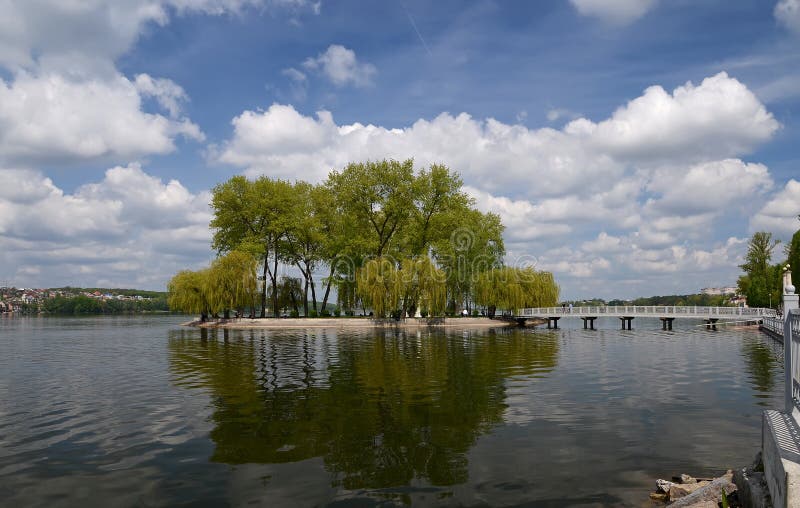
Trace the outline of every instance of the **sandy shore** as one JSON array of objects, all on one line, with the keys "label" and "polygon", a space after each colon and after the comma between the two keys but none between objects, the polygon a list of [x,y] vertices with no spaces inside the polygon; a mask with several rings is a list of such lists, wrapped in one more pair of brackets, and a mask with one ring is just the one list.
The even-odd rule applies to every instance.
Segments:
[{"label": "sandy shore", "polygon": [[409,318],[401,321],[389,320],[378,320],[367,318],[281,318],[249,319],[245,318],[224,320],[213,320],[202,323],[195,321],[183,323],[184,326],[192,326],[208,328],[248,329],[255,328],[279,329],[292,328],[409,328],[432,327],[495,327],[516,326],[515,323],[501,320],[482,317],[442,318],[427,319],[423,318]]}]

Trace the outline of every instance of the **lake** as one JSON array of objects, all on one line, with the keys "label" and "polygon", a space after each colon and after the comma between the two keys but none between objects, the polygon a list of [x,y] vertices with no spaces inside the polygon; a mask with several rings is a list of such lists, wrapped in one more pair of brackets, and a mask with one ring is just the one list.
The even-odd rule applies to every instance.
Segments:
[{"label": "lake", "polygon": [[754,329],[708,331],[689,320],[675,320],[675,331],[661,331],[659,320],[635,319],[633,331],[620,331],[618,320],[598,320],[599,330],[582,330],[580,320],[561,319],[565,329],[365,330],[202,330],[180,327],[182,316],[0,318],[0,504],[11,506],[395,506],[646,506],[655,480],[683,473],[708,477],[751,462],[760,445],[762,410],[782,407],[782,348]]}]

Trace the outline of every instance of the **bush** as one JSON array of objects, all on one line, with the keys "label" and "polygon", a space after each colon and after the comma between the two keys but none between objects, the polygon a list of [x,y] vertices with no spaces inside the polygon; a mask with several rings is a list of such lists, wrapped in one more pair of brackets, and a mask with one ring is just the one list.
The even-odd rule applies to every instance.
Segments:
[{"label": "bush", "polygon": [[428,312],[427,309],[424,309],[420,311],[420,313],[421,317],[426,318],[428,316]]},{"label": "bush", "polygon": [[331,316],[331,312],[329,310],[325,309],[320,311],[320,316],[325,317],[329,317]]},{"label": "bush", "polygon": [[292,310],[290,313],[290,317],[293,318],[298,318],[299,316],[299,312],[295,310]]},{"label": "bush", "polygon": [[474,317],[478,317],[479,315],[479,311],[476,309],[475,308],[472,312],[472,316]]},{"label": "bush", "polygon": [[316,318],[320,316],[316,310],[311,310],[309,313],[308,317],[312,318]]}]

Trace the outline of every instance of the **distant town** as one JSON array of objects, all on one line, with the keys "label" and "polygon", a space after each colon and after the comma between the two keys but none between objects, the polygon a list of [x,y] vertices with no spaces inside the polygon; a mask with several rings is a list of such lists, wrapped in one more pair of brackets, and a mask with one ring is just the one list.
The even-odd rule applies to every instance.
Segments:
[{"label": "distant town", "polygon": [[162,292],[129,289],[83,288],[64,287],[60,288],[30,288],[0,287],[0,313],[35,314],[47,313],[52,314],[101,314],[132,313],[168,310],[166,302],[166,293]]}]

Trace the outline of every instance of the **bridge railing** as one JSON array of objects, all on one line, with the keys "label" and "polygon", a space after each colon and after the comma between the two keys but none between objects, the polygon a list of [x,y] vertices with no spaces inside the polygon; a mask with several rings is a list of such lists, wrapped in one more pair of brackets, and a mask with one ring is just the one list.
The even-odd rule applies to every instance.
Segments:
[{"label": "bridge railing", "polygon": [[762,329],[766,329],[774,334],[782,337],[784,332],[784,320],[779,317],[767,316],[762,318],[762,322],[761,325]]},{"label": "bridge railing", "polygon": [[791,385],[792,389],[791,398],[795,405],[800,405],[800,309],[793,309],[789,311],[783,324],[784,348],[789,342],[791,350],[790,362],[785,362],[787,370],[791,371]]},{"label": "bridge railing", "polygon": [[566,307],[531,308],[519,309],[518,316],[532,316],[546,317],[575,315],[579,316],[628,315],[677,316],[685,316],[702,317],[707,316],[711,318],[720,317],[753,317],[776,316],[775,310],[763,308],[735,307],[680,306],[581,306],[572,308]]}]

